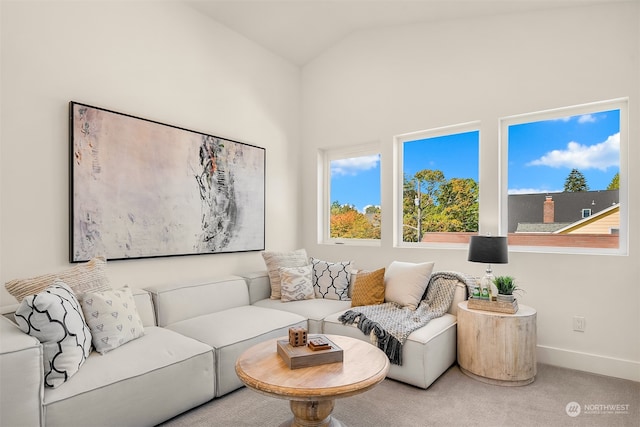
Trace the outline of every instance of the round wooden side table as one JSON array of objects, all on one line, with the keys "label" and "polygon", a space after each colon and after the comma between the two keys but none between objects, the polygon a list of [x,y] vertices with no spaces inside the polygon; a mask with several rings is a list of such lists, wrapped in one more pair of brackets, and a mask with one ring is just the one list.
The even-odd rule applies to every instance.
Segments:
[{"label": "round wooden side table", "polygon": [[508,314],[481,310],[469,309],[466,301],[458,303],[457,320],[457,356],[459,366],[462,372],[473,378],[486,383],[507,386],[519,386],[533,383],[537,372],[536,363],[536,344],[537,340],[536,323],[536,310],[527,306],[519,305],[519,310],[514,314]]}]

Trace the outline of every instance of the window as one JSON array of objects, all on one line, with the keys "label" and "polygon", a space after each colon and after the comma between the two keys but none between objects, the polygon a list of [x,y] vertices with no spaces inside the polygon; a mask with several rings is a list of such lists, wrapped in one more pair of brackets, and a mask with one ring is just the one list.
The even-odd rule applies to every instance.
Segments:
[{"label": "window", "polygon": [[470,234],[477,234],[479,206],[478,202],[479,186],[478,182],[479,158],[479,123],[473,123],[453,126],[396,136],[396,168],[395,203],[396,245],[415,243],[467,243]]},{"label": "window", "polygon": [[381,233],[381,201],[380,150],[377,144],[366,145],[337,150],[328,150],[321,153],[323,191],[321,192],[323,199],[319,205],[323,207],[320,216],[320,242],[333,243],[379,244]]},{"label": "window", "polygon": [[[548,252],[597,253],[626,254],[627,208],[626,172],[627,140],[627,99],[597,103],[505,118],[501,120],[502,181],[501,228],[508,231],[509,244],[539,251],[542,246]],[[610,230],[620,230],[616,234]]]}]

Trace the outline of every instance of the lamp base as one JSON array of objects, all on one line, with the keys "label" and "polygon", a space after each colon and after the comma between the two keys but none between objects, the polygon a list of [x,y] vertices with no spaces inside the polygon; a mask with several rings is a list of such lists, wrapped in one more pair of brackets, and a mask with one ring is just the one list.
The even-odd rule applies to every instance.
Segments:
[{"label": "lamp base", "polygon": [[496,295],[498,294],[498,290],[494,282],[495,277],[492,272],[490,264],[485,271],[485,275],[481,278],[480,285],[482,290],[486,288],[488,290],[489,300],[494,302],[496,299]]}]

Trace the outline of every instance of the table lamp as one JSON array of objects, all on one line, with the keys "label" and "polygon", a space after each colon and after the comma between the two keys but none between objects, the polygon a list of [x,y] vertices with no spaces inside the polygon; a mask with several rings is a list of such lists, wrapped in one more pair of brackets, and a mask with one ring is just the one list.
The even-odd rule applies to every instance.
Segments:
[{"label": "table lamp", "polygon": [[[468,255],[468,261],[473,262],[486,263],[487,267],[485,273],[480,282],[481,289],[486,287],[489,291],[489,298],[492,299],[495,285],[493,283],[494,276],[492,273],[491,264],[503,264],[508,263],[508,250],[507,237],[499,236],[483,236],[478,235],[470,237],[470,241]],[[494,292],[497,293],[497,287]]]}]

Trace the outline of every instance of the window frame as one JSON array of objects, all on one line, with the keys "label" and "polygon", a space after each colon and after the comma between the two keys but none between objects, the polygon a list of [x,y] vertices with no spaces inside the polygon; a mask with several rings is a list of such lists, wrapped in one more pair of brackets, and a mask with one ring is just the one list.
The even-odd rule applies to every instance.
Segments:
[{"label": "window frame", "polygon": [[[403,237],[403,216],[404,150],[404,143],[419,140],[472,132],[478,132],[478,173],[481,174],[481,156],[482,136],[481,121],[477,120],[468,122],[417,131],[396,135],[393,138],[393,248],[432,248],[445,249],[450,248],[454,249],[467,248],[470,236],[480,232],[466,233],[451,232],[453,242],[404,242]],[[478,176],[478,193],[481,194],[480,176]],[[479,230],[482,224],[478,223]]]},{"label": "window frame", "polygon": [[331,217],[331,162],[335,160],[373,155],[378,155],[380,160],[380,183],[381,201],[380,205],[382,211],[382,165],[383,159],[380,141],[361,144],[345,147],[321,149],[318,150],[318,181],[319,185],[318,192],[318,208],[317,217],[318,221],[317,234],[317,242],[321,245],[334,245],[371,246],[381,246],[382,238],[382,228],[381,230],[381,239],[336,238],[331,237],[330,223]]},{"label": "window frame", "polygon": [[509,250],[515,252],[559,253],[568,254],[588,254],[628,256],[629,250],[629,203],[628,180],[629,146],[629,101],[628,97],[613,99],[508,116],[499,119],[499,229],[500,235],[507,235],[508,225],[508,162],[509,126],[533,122],[564,118],[570,116],[582,115],[611,110],[620,110],[620,166],[619,193],[620,209],[619,244],[618,248],[601,248],[569,246],[530,246],[509,244]]}]

